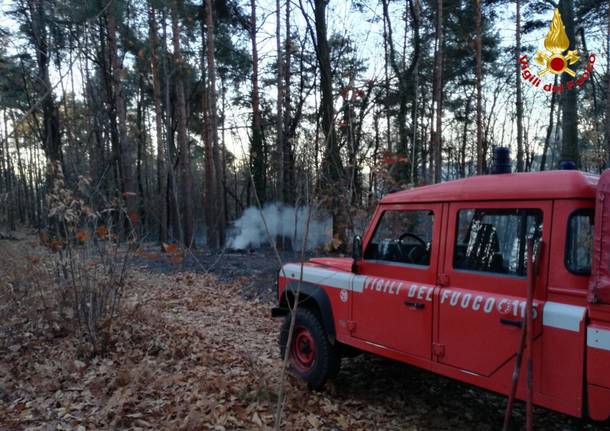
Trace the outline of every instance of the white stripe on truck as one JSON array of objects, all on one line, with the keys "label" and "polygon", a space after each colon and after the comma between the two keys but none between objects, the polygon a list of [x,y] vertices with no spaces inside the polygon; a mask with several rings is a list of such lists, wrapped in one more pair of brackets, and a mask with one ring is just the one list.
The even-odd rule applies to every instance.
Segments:
[{"label": "white stripe on truck", "polygon": [[[314,266],[305,265],[303,268],[303,281],[309,283],[326,286],[339,289],[350,289],[354,292],[363,293],[365,286],[368,277],[345,272]],[[586,310],[585,307],[570,305],[549,301],[545,303],[543,311],[543,325],[549,327],[575,332],[579,332],[581,323],[584,318]],[[301,277],[301,264],[290,263],[283,266],[283,273],[285,277],[298,281]],[[607,346],[610,351],[610,331],[605,331],[608,332],[607,341],[598,341],[599,345]],[[596,339],[606,340],[605,335]]]},{"label": "white stripe on truck", "polygon": [[[360,276],[345,272],[327,269],[319,267],[303,266],[303,281],[314,284],[322,285],[334,288],[345,289],[352,287],[354,292],[363,292],[366,279],[366,276]],[[296,280],[300,280],[301,274],[301,264],[287,264],[283,266],[283,270],[287,278]]]},{"label": "white stripe on truck", "polygon": [[610,330],[593,327],[587,327],[587,346],[593,348],[606,350],[610,350]]},{"label": "white stripe on truck", "polygon": [[571,305],[549,301],[545,303],[543,311],[543,325],[546,326],[570,331],[579,332],[581,322],[583,321],[586,309],[584,307]]}]

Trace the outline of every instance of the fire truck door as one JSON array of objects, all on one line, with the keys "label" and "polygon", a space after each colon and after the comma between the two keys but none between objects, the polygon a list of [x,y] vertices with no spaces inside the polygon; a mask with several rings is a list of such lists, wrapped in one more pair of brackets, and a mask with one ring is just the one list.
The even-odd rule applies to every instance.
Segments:
[{"label": "fire truck door", "polygon": [[419,357],[431,358],[433,300],[436,289],[435,281],[439,255],[439,247],[442,206],[437,204],[429,205],[400,205],[383,205],[377,212],[373,220],[374,231],[365,238],[363,259],[359,262],[358,272],[364,279],[361,293],[353,296],[353,305],[352,314],[356,325],[353,336],[389,349]]},{"label": "fire truck door", "polygon": [[[437,342],[440,347],[438,361],[476,375],[491,376],[503,369],[501,376],[510,376],[511,363],[516,353],[525,310],[527,285],[527,237],[532,236],[537,243],[541,238],[548,245],[549,230],[551,217],[551,204],[547,202],[513,202],[491,203],[472,202],[451,204],[449,208],[444,266],[445,285],[438,293],[438,327]],[[536,287],[534,321],[536,334],[540,334],[543,290],[546,280],[545,272],[541,271]],[[541,263],[546,259],[543,248]]]}]

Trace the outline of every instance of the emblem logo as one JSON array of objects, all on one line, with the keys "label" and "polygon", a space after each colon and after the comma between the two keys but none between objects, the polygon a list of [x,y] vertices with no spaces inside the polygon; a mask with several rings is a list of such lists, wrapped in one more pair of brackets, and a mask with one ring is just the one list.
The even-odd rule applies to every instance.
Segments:
[{"label": "emblem logo", "polygon": [[504,299],[502,299],[502,300],[498,302],[497,308],[498,312],[502,315],[507,315],[511,312],[512,308],[511,304],[508,300]]},{"label": "emblem logo", "polygon": [[543,83],[541,78],[550,73],[559,76],[566,74],[575,79],[562,80],[561,85],[554,85],[549,81],[541,87],[546,91],[559,93],[573,90],[577,87],[582,87],[591,76],[596,58],[594,53],[588,54],[588,63],[579,77],[574,67],[581,59],[578,50],[569,50],[570,44],[559,9],[555,9],[549,31],[544,40],[544,50],[537,50],[533,61],[541,67],[537,74],[531,70],[527,54],[522,56],[519,60],[522,78],[534,87],[540,88]]},{"label": "emblem logo", "polygon": [[342,302],[347,302],[348,300],[348,291],[344,289],[343,288],[340,292],[340,298]]},{"label": "emblem logo", "polygon": [[566,55],[562,55],[570,47],[570,41],[567,35],[559,9],[555,9],[554,15],[551,24],[550,30],[544,41],[544,46],[548,52],[548,54],[538,50],[536,53],[535,62],[544,67],[538,74],[541,77],[550,72],[554,74],[559,75],[566,73],[573,77],[576,77],[576,72],[569,67],[575,64],[580,58],[577,50],[573,50],[567,51]]}]

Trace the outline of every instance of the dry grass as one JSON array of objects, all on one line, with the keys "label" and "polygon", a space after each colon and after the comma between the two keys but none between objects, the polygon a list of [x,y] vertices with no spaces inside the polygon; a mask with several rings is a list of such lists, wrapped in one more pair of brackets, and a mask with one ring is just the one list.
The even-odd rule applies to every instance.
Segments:
[{"label": "dry grass", "polygon": [[58,336],[66,333],[65,299],[63,294],[59,291],[52,275],[53,269],[49,259],[49,253],[43,248],[38,246],[38,240],[30,236],[27,240],[17,241],[0,241],[0,315],[6,317],[0,320],[0,347],[5,349],[10,345],[24,338],[42,336]]}]

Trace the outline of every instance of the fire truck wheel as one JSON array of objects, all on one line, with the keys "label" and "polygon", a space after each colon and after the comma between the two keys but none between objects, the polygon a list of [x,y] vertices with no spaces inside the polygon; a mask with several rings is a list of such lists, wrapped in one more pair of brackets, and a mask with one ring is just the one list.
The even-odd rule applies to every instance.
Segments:
[{"label": "fire truck wheel", "polygon": [[[312,389],[321,389],[329,378],[336,376],[340,365],[340,359],[337,348],[330,342],[320,320],[314,312],[306,308],[302,308],[297,311],[290,350],[289,359],[289,371],[296,376],[307,382]],[[280,334],[280,347],[281,357],[284,359],[291,319],[290,313],[285,319]]]}]

